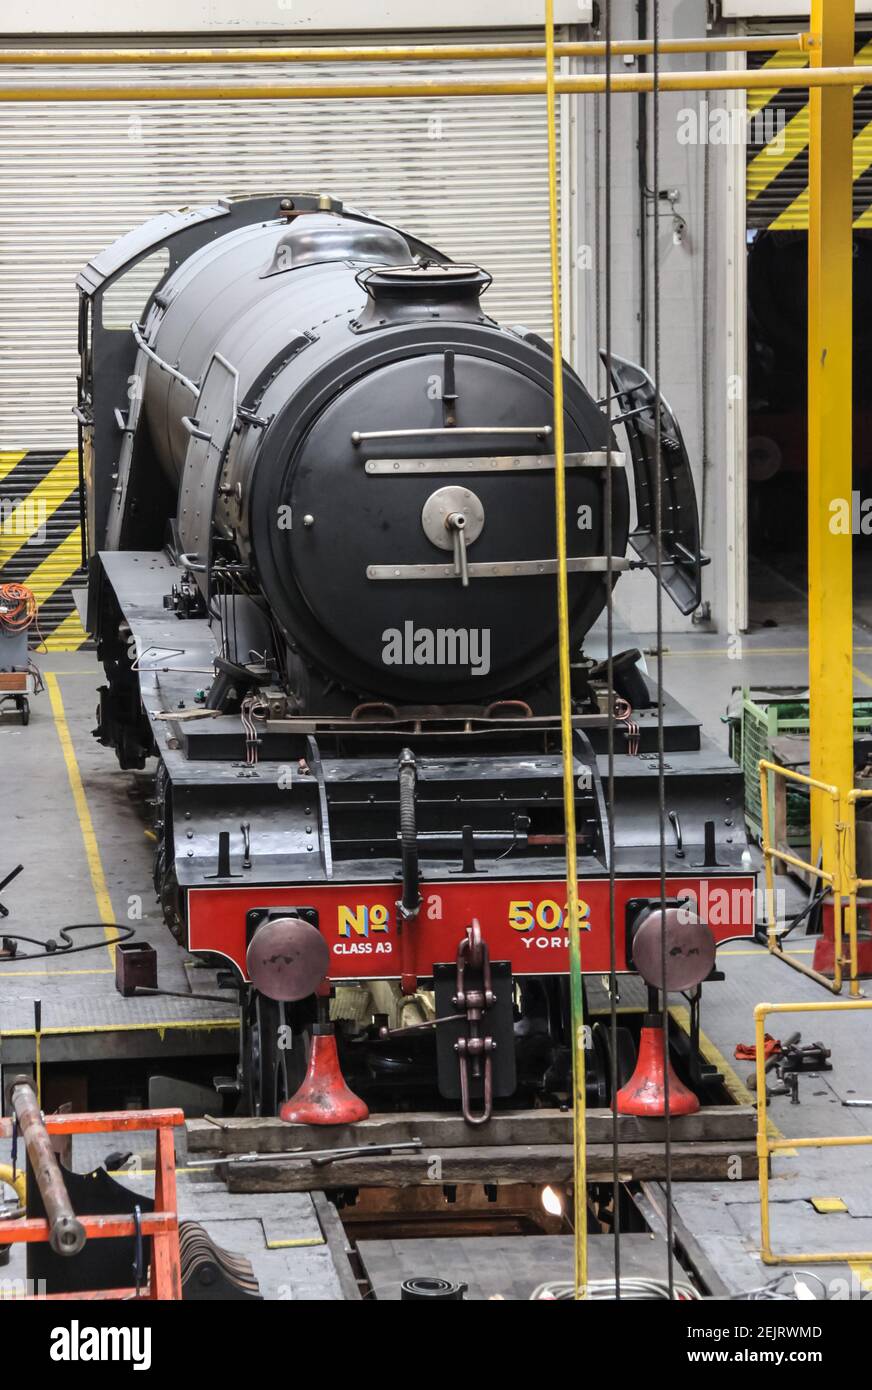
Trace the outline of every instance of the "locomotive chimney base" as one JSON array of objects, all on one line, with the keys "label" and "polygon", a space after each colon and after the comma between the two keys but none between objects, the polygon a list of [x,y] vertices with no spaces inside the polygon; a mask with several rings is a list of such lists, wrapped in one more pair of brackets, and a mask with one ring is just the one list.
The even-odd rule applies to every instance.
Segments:
[{"label": "locomotive chimney base", "polygon": [[659,1015],[645,1015],[641,1033],[637,1064],[632,1078],[617,1094],[617,1112],[624,1115],[651,1116],[665,1116],[666,1109],[665,1067],[668,1067],[668,1089],[669,1115],[676,1116],[696,1113],[700,1108],[700,1102],[696,1095],[680,1081],[666,1055],[662,1022]]},{"label": "locomotive chimney base", "polygon": [[349,1089],[345,1082],[340,1065],[334,1027],[331,1023],[314,1024],[311,1048],[306,1076],[297,1092],[281,1106],[279,1114],[283,1122],[316,1125],[342,1125],[368,1119],[369,1113],[367,1105]]}]

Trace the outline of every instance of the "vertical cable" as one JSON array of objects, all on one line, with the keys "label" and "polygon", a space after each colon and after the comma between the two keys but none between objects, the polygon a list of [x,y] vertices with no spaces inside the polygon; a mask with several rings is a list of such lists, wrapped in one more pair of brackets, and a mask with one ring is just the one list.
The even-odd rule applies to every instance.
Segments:
[{"label": "vertical cable", "polygon": [[[704,547],[707,536],[706,520],[707,502],[707,486],[709,467],[709,357],[707,349],[709,337],[709,271],[710,249],[710,162],[711,143],[706,139],[703,152],[703,226],[702,251],[701,351],[702,363],[700,374],[701,456],[700,521],[700,548]],[[709,71],[711,54],[705,53],[705,69]],[[707,91],[704,95],[707,104],[711,94]]]},{"label": "vertical cable", "polygon": [[545,0],[546,76],[552,330],[552,383],[554,406],[555,506],[556,526],[559,674],[566,854],[567,909],[570,951],[570,983],[573,1071],[574,1206],[575,1299],[585,1299],[587,1294],[587,1209],[585,1060],[578,889],[572,711],[571,703],[564,430],[563,367],[561,337],[559,240],[554,33],[554,0]]},{"label": "vertical cable", "polygon": [[[656,603],[658,791],[659,828],[659,864],[661,923],[665,928],[666,878],[665,825],[666,821],[664,752],[663,673],[662,504],[663,500],[660,369],[660,260],[659,256],[660,120],[660,0],[653,0],[653,81],[652,88],[653,130],[653,196],[654,218],[653,299],[653,357],[655,436],[655,475]],[[664,1130],[667,1260],[667,1275],[670,1300],[674,1295],[671,1122],[670,1116],[668,1006],[666,936],[664,928],[661,932],[661,1020],[664,1055]]]},{"label": "vertical cable", "polygon": [[617,1100],[618,1084],[616,907],[614,850],[615,776],[614,762],[615,706],[613,675],[614,638],[613,617],[613,487],[611,447],[612,435],[611,249],[612,245],[611,195],[612,103],[611,72],[612,51],[611,0],[605,0],[605,159],[605,217],[604,232],[605,254],[605,345],[606,367],[607,461],[605,491],[606,612],[607,618],[607,690],[608,712],[607,735],[607,802],[609,950],[610,1040],[610,1085],[612,1116],[612,1185],[615,1298],[621,1300],[620,1208],[620,1165]]}]

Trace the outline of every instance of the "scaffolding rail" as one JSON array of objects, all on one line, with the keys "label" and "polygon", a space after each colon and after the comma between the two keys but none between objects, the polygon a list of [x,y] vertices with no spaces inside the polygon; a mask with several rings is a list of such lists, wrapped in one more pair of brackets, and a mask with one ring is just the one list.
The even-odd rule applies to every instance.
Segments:
[{"label": "scaffolding rail", "polygon": [[808,1003],[761,1003],[754,1009],[757,1112],[758,1187],[760,1204],[760,1256],[766,1265],[852,1262],[872,1260],[872,1251],[835,1251],[795,1252],[773,1251],[771,1244],[769,1186],[769,1160],[774,1152],[812,1148],[853,1147],[872,1144],[872,1134],[807,1137],[770,1137],[767,1124],[765,1020],[773,1014],[865,1011],[872,1010],[872,1000],[843,1000]]}]

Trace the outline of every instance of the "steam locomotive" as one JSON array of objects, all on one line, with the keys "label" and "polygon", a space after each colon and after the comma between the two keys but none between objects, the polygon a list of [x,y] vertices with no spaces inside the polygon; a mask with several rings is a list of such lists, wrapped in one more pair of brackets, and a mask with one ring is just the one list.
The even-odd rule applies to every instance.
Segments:
[{"label": "steam locomotive", "polygon": [[[571,1057],[562,775],[557,674],[552,363],[549,344],[523,327],[500,327],[481,304],[491,276],[331,197],[304,194],[225,201],[157,216],[95,257],[80,275],[79,426],[89,560],[86,620],[106,672],[95,734],[130,769],[155,757],[155,887],[171,930],[189,951],[220,967],[240,996],[242,1040],[238,1074],[223,1083],[245,1111],[322,1124],[359,1118],[372,1105],[439,1096],[481,1123],[502,1099],[532,1102],[566,1093]],[[677,421],[661,401],[657,468],[654,385],[643,370],[612,356],[611,386],[628,447],[620,452],[602,406],[564,366],[573,731],[584,978],[610,971],[610,854],[614,871],[615,969],[647,980],[653,1028],[658,988],[686,990],[697,1022],[700,984],[714,972],[715,942],[753,931],[753,879],[744,850],[740,773],[678,704],[664,696],[667,899],[661,895],[656,691],[635,648],[614,655],[612,689],[594,630],[612,582],[627,568],[654,566],[658,483],[663,517],[660,582],[683,613],[699,605],[702,556],[691,470]],[[615,1073],[631,1090],[637,1036],[596,1026],[587,1032],[589,1094],[605,1102]],[[692,1043],[682,1066],[691,1109],[706,1083]],[[612,723],[614,806],[603,773]],[[686,1089],[673,1077],[674,1105]]]}]

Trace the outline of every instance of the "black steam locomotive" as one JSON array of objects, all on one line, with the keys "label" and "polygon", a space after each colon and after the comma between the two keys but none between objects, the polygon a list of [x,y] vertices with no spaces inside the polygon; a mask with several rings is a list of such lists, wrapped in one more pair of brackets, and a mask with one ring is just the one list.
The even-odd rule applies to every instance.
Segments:
[{"label": "black steam locomotive", "polygon": [[[522,327],[500,327],[481,304],[491,277],[327,196],[231,200],[156,217],[96,257],[79,276],[81,373],[78,409],[89,556],[88,622],[106,672],[96,733],[128,769],[157,757],[155,886],[170,928],[190,951],[222,965],[240,992],[243,1037],[237,1086],[243,1108],[318,1123],[357,1118],[366,1108],[342,1078],[376,1104],[438,1090],[480,1121],[501,1097],[536,1098],[565,1091],[570,1044],[564,836],[557,684],[552,363],[548,343]],[[606,602],[608,573],[653,564],[657,476],[653,384],[641,369],[612,357],[612,377],[636,486],[633,530],[627,468],[601,407],[567,366],[564,370],[570,608],[583,970],[609,970],[609,840],[603,766],[610,716],[615,720],[614,870],[618,968],[693,994],[713,967],[715,941],[753,930],[753,879],[742,857],[740,774],[675,702],[665,699],[668,900],[661,904],[656,698],[635,649],[615,656],[611,713],[605,663],[583,647]],[[691,472],[678,424],[661,404],[662,584],[684,613],[698,605],[702,560]],[[591,1029],[588,1085],[603,1100],[610,1071],[608,1032]],[[396,1030],[388,1002],[420,999],[423,1027]],[[668,932],[670,976],[657,978],[661,932]],[[604,506],[606,469],[612,473],[611,535]],[[621,1066],[632,1071],[632,1038]]]}]

